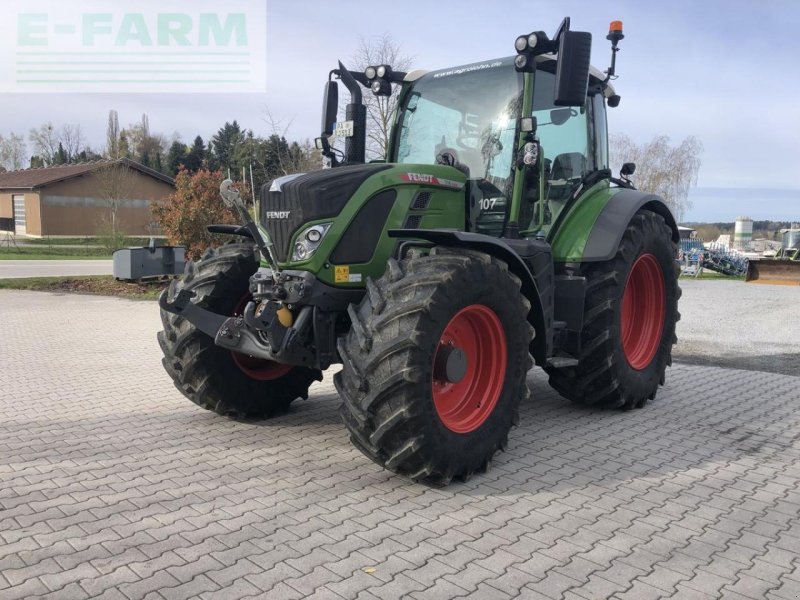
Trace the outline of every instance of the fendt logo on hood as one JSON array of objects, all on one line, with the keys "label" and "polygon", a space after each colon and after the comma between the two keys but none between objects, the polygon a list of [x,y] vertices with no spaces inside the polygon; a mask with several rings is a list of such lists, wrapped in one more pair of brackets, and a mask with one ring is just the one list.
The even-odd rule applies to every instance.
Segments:
[{"label": "fendt logo on hood", "polygon": [[270,219],[288,219],[291,211],[266,211],[266,217]]}]

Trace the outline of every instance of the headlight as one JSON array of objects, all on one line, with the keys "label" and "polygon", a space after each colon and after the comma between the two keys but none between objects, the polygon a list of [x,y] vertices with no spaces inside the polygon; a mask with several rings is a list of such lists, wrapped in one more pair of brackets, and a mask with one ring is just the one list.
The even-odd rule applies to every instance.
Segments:
[{"label": "headlight", "polygon": [[528,40],[526,36],[519,36],[515,41],[515,48],[518,52],[522,52],[526,50],[528,45]]},{"label": "headlight", "polygon": [[301,231],[297,237],[293,250],[292,257],[292,261],[303,261],[311,258],[316,251],[332,224],[330,223],[324,223],[311,226]]},{"label": "headlight", "polygon": [[535,48],[538,41],[538,37],[536,33],[532,33],[528,36],[527,40],[527,44],[530,49],[531,49]]},{"label": "headlight", "polygon": [[387,75],[387,71],[388,67],[385,65],[380,65],[379,67],[378,65],[376,72],[378,77],[383,78]]},{"label": "headlight", "polygon": [[370,66],[365,69],[365,75],[368,80],[373,80],[376,76],[376,71],[375,67],[371,66]]}]

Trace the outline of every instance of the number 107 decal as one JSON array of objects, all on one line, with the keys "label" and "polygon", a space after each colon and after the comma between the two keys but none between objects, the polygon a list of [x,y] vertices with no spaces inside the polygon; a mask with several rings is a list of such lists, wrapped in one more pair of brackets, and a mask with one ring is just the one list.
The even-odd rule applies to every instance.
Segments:
[{"label": "number 107 decal", "polygon": [[479,208],[482,210],[490,210],[494,208],[497,201],[497,198],[492,198],[488,199],[479,199]]}]

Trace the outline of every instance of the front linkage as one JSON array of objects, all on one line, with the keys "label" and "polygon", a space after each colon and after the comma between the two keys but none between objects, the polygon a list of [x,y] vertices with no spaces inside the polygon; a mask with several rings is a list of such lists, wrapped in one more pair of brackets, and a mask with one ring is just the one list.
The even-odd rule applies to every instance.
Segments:
[{"label": "front linkage", "polygon": [[[306,271],[280,270],[269,234],[252,220],[238,192],[229,180],[225,180],[219,188],[225,204],[236,209],[245,225],[239,226],[210,226],[212,231],[236,234],[252,239],[268,267],[259,267],[250,278],[249,292],[251,297],[240,314],[230,316],[218,314],[192,301],[196,294],[193,290],[180,289],[172,300],[164,293],[158,303],[164,311],[185,318],[199,330],[212,338],[216,345],[236,353],[285,364],[306,366],[324,370],[337,361],[336,342],[337,315],[345,311],[349,303],[358,301],[363,293],[357,290],[339,290],[322,283],[312,274]],[[290,307],[296,311],[296,320]]]}]

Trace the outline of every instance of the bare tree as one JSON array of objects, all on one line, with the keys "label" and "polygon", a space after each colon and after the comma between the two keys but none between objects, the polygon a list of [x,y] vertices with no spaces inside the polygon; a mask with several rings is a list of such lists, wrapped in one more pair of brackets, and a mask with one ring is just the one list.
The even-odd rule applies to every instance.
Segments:
[{"label": "bare tree", "polygon": [[106,154],[110,159],[115,160],[121,158],[120,137],[120,130],[118,114],[116,110],[110,110],[109,112],[106,139]]},{"label": "bare tree", "polygon": [[25,142],[23,137],[12,132],[7,138],[0,135],[0,166],[7,170],[17,170],[22,169],[25,165],[27,154]]},{"label": "bare tree", "polygon": [[[363,97],[367,110],[367,139],[366,150],[368,159],[383,159],[388,154],[389,146],[389,140],[393,116],[397,105],[397,88],[393,85],[393,93],[389,96],[376,96],[370,91],[364,91]],[[414,58],[403,53],[401,45],[393,39],[390,35],[385,33],[381,36],[366,38],[362,36],[348,68],[357,71],[364,71],[368,66],[389,65],[394,71],[409,71]]]},{"label": "bare tree", "polygon": [[94,172],[101,195],[108,205],[111,219],[111,231],[112,237],[116,237],[117,231],[117,213],[121,200],[129,196],[135,183],[135,174],[129,165],[126,158],[114,161],[108,161],[106,165]]},{"label": "bare tree", "polygon": [[647,143],[638,144],[625,134],[611,135],[610,144],[612,163],[620,167],[623,162],[636,162],[636,171],[632,179],[638,189],[657,194],[664,199],[679,221],[691,206],[688,196],[689,189],[697,184],[698,175],[701,164],[700,155],[703,150],[702,144],[695,136],[689,136],[676,146],[670,144],[670,137],[663,135],[657,136]]},{"label": "bare tree", "polygon": [[84,145],[85,141],[80,124],[63,125],[60,130],[56,130],[51,122],[47,122],[37,129],[33,128],[29,133],[29,140],[33,147],[33,153],[40,158],[45,167],[58,163],[71,163],[77,161],[82,151],[86,149]]},{"label": "bare tree", "polygon": [[59,140],[66,153],[68,163],[76,162],[84,147],[85,139],[83,136],[80,124],[68,125],[62,125],[59,137]]},{"label": "bare tree", "polygon": [[47,122],[36,129],[31,129],[29,133],[29,140],[33,147],[33,152],[40,157],[46,166],[52,165],[55,161],[58,152],[60,140],[51,122]]}]

